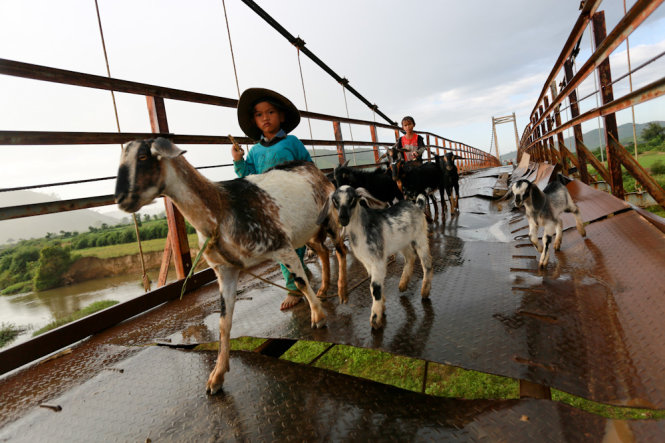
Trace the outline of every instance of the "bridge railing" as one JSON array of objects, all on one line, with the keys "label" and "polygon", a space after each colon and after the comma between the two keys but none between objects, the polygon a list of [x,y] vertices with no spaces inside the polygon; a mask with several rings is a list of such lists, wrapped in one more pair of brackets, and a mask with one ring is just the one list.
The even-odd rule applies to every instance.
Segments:
[{"label": "bridge railing", "polygon": [[[0,59],[0,74],[48,82],[145,96],[152,132],[69,132],[47,131],[0,131],[0,145],[10,146],[107,145],[124,143],[136,139],[164,136],[179,144],[232,145],[230,138],[225,135],[199,135],[177,134],[169,131],[165,100],[173,100],[236,109],[237,100],[228,98],[112,78],[4,59]],[[7,372],[171,299],[178,298],[185,277],[190,271],[192,263],[183,217],[168,199],[164,199],[169,230],[157,289],[73,323],[61,327],[0,352],[0,374]],[[379,161],[382,147],[392,146],[394,141],[379,141],[377,130],[389,131],[389,138],[394,134],[396,140],[400,135],[398,126],[305,111],[301,111],[301,117],[330,122],[334,136],[330,139],[301,139],[305,145],[335,148],[330,153],[312,156],[321,164],[325,157],[336,156],[338,161],[332,165],[345,161],[349,146],[364,147],[374,155],[374,164]],[[94,196],[0,208],[0,221],[110,205],[115,205],[113,194]],[[470,146],[432,133],[422,133],[427,139],[429,157],[451,151],[462,157],[457,163],[462,171],[494,166],[500,163],[492,155]],[[0,192],[86,184],[97,181],[114,180],[114,176],[54,183],[39,183],[34,185],[0,189]],[[343,140],[341,124],[365,127],[369,135],[369,141]],[[215,279],[214,274],[209,269],[198,274],[186,285],[189,291]],[[166,286],[166,277],[171,258],[174,259],[177,281]],[[199,167],[199,169],[232,167],[232,163]],[[239,136],[234,139],[241,144],[253,143],[248,137]]]},{"label": "bridge railing", "polygon": [[[530,121],[524,130],[518,152],[518,161],[525,154],[529,154],[531,160],[560,165],[566,173],[574,167],[578,172],[581,181],[589,185],[592,180],[587,167],[591,165],[602,179],[609,184],[612,194],[621,199],[625,198],[622,173],[622,167],[651,195],[660,206],[665,207],[665,191],[625,148],[619,140],[616,113],[661,96],[665,94],[665,75],[659,78],[634,90],[632,88],[632,74],[662,57],[665,53],[655,54],[643,64],[631,69],[629,47],[627,43],[628,63],[628,72],[612,81],[609,56],[624,42],[628,43],[628,38],[661,4],[663,0],[637,0],[608,34],[606,27],[604,11],[599,11],[603,0],[586,0],[582,6],[580,15],[546,81],[530,116]],[[598,159],[585,144],[582,133],[582,123],[603,117],[603,136],[605,140],[606,162]],[[593,49],[585,62],[577,59],[585,32],[593,37]],[[582,98],[578,97],[578,88],[586,81],[592,81],[597,72],[599,86],[590,94]],[[601,97],[600,103],[585,112],[580,113],[580,102],[597,94]],[[615,98],[616,84],[628,77],[630,88],[621,96]],[[564,130],[573,130],[572,142],[564,142]]]}]

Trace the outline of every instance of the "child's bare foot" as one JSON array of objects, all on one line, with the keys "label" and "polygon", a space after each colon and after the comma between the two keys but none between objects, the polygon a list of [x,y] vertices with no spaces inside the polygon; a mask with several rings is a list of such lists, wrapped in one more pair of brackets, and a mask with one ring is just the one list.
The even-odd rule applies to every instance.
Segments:
[{"label": "child's bare foot", "polygon": [[298,291],[290,291],[285,298],[281,304],[280,310],[284,310],[289,309],[301,302],[302,298],[302,294]]}]

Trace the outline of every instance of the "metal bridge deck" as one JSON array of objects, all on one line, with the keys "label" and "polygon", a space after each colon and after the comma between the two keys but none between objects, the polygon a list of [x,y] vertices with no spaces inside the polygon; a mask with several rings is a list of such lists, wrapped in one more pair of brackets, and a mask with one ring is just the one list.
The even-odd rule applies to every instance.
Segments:
[{"label": "metal bridge deck", "polygon": [[[552,256],[547,270],[537,270],[537,253],[526,238],[526,220],[507,203],[489,199],[502,168],[467,176],[462,182],[460,214],[433,228],[431,238],[435,272],[430,299],[419,298],[420,272],[416,272],[406,293],[396,291],[402,261],[391,263],[386,281],[386,327],[374,332],[369,326],[370,298],[365,270],[349,255],[349,304],[340,306],[335,296],[324,301],[329,327],[317,331],[309,328],[309,309],[304,302],[287,312],[278,311],[283,296],[277,288],[243,277],[231,335],[325,341],[375,349],[534,382],[603,403],[665,409],[665,274],[665,234],[632,208],[610,196],[573,182],[569,187],[588,224],[586,240],[573,229],[565,231],[561,250]],[[208,398],[204,393],[205,380],[214,363],[214,353],[143,346],[160,341],[185,344],[215,341],[217,333],[217,287],[213,283],[182,300],[169,303],[97,335],[63,355],[1,379],[0,440],[34,441],[111,440],[280,440],[441,439],[524,441],[596,441],[608,436],[638,441],[659,441],[665,436],[665,421],[616,422],[547,400],[477,401],[435,398],[256,354],[234,353],[222,394]],[[545,181],[551,172],[531,169],[528,173]],[[41,402],[63,407],[60,412],[38,407]],[[273,266],[264,269],[269,278],[281,278]],[[318,266],[310,263],[317,287]]]}]

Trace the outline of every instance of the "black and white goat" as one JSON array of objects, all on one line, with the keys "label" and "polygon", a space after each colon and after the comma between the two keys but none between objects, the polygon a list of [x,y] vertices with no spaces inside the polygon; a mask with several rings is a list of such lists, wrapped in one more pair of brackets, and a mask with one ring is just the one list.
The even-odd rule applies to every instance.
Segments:
[{"label": "black and white goat", "polygon": [[370,205],[382,204],[362,188],[355,189],[349,186],[341,186],[333,193],[320,213],[317,221],[322,223],[329,217],[337,218],[349,236],[350,246],[354,255],[365,267],[371,279],[371,294],[373,298],[370,319],[371,326],[376,329],[383,325],[383,316],[385,309],[384,279],[386,275],[388,257],[399,252],[405,257],[405,263],[399,286],[399,291],[405,291],[413,272],[416,256],[420,258],[423,271],[423,280],[420,294],[424,298],[429,296],[433,271],[427,232],[427,224],[423,210],[425,202],[423,197],[418,198],[418,205],[410,201],[403,200],[393,206],[383,209],[371,209]]},{"label": "black and white goat", "polygon": [[[558,174],[557,180],[549,183],[542,192],[536,185],[526,180],[520,180],[512,184],[507,198],[514,194],[516,208],[524,205],[529,227],[529,236],[530,240],[541,254],[539,261],[539,267],[543,268],[548,264],[550,247],[554,240],[554,251],[559,251],[562,240],[562,226],[561,213],[570,212],[575,216],[577,231],[585,238],[586,233],[579,209],[570,195],[565,185],[567,179]],[[541,225],[544,229],[542,247],[538,242],[538,229]]]},{"label": "black and white goat", "polygon": [[349,159],[342,164],[337,166],[334,171],[334,175],[336,187],[347,185],[356,188],[364,188],[375,198],[391,205],[396,200],[404,200],[403,195],[397,184],[392,179],[388,172],[381,168],[377,168],[371,171],[365,171],[358,169],[354,169],[348,166]]},{"label": "black and white goat", "polygon": [[219,286],[221,307],[219,324],[220,344],[217,362],[207,381],[206,392],[213,394],[221,389],[225,374],[229,369],[229,341],[239,273],[243,270],[267,260],[282,262],[293,273],[296,285],[305,294],[311,309],[311,327],[324,327],[326,317],[317,295],[313,292],[299,259],[294,249],[306,244],[316,251],[322,263],[322,288],[318,291],[321,296],[327,289],[330,276],[328,250],[323,244],[328,230],[334,240],[339,267],[338,294],[341,302],[346,302],[346,249],[335,222],[316,224],[317,217],[335,188],[316,166],[309,162],[293,162],[281,165],[263,174],[223,182],[216,184],[203,177],[181,154],[185,152],[163,137],[157,139],[132,141],[123,147],[116,185],[115,199],[121,210],[134,213],[160,196],[168,196],[197,231],[200,245],[210,239],[203,255],[216,274]]}]

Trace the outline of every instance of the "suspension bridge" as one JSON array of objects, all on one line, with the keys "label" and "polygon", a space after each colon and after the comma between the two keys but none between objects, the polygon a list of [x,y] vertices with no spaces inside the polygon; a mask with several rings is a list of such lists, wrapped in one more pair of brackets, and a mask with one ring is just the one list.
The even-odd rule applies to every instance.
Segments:
[{"label": "suspension bridge", "polygon": [[[157,287],[133,299],[0,351],[0,439],[12,441],[61,440],[426,440],[443,439],[507,441],[661,441],[665,435],[665,420],[614,420],[551,399],[553,388],[600,404],[660,411],[665,409],[665,325],[665,220],[623,200],[622,166],[660,206],[665,206],[665,191],[618,141],[615,113],[653,100],[665,93],[665,76],[615,98],[608,58],[663,2],[637,0],[613,29],[606,33],[601,0],[586,0],[519,139],[518,164],[505,166],[492,154],[435,133],[421,131],[431,155],[453,152],[464,158],[456,163],[462,172],[459,211],[432,225],[430,242],[435,268],[430,299],[419,298],[419,272],[403,295],[396,292],[402,262],[391,262],[386,280],[386,326],[374,332],[367,322],[371,303],[367,273],[349,254],[349,304],[341,305],[334,297],[323,301],[329,320],[326,329],[310,329],[309,307],[303,302],[285,313],[278,310],[283,294],[277,288],[242,273],[231,336],[266,339],[254,352],[234,352],[222,394],[206,397],[204,383],[217,355],[210,348],[218,337],[219,295],[212,269],[197,271],[188,282],[186,295],[180,300],[181,285],[193,266],[182,217],[172,202],[164,201],[170,230]],[[66,70],[0,58],[1,75],[145,97],[152,133],[116,132],[0,131],[0,146],[117,144],[140,138],[164,136],[181,145],[232,145],[230,136],[170,133],[165,102],[174,101],[234,109],[238,100],[115,78]],[[254,2],[242,0],[268,24],[372,110],[384,123],[301,110],[302,117],[331,125],[329,139],[303,139],[318,163],[329,156],[341,163],[355,153],[369,153],[377,164],[383,149],[392,145],[401,128]],[[578,235],[572,217],[564,219],[563,244],[546,269],[539,269],[524,215],[497,198],[507,192],[507,181],[525,178],[544,188],[559,171],[576,179],[567,187],[582,212],[588,237]],[[319,369],[313,363],[337,344],[379,350],[423,361],[421,393]],[[519,380],[519,400],[443,398],[427,395],[428,364],[444,364]],[[103,195],[60,201],[0,208],[0,221],[114,204],[112,195]],[[582,123],[602,118],[606,141],[607,167],[592,155],[581,136]],[[305,365],[277,359],[299,341],[326,342],[331,345]],[[597,73],[600,84],[596,91],[603,101],[581,113],[577,87]],[[583,34],[596,38],[587,60],[575,60]],[[251,270],[266,280],[279,280],[279,271],[270,263]],[[178,281],[167,283],[168,262],[175,264]],[[343,139],[341,125],[353,126],[354,140]],[[315,286],[320,280],[320,264],[311,262]],[[609,194],[591,186],[601,179],[609,185]],[[574,132],[573,146],[565,146],[565,131]],[[29,189],[55,186],[61,183],[37,183]],[[233,136],[241,144],[253,143],[248,137]],[[626,77],[643,68],[629,69]]]}]

